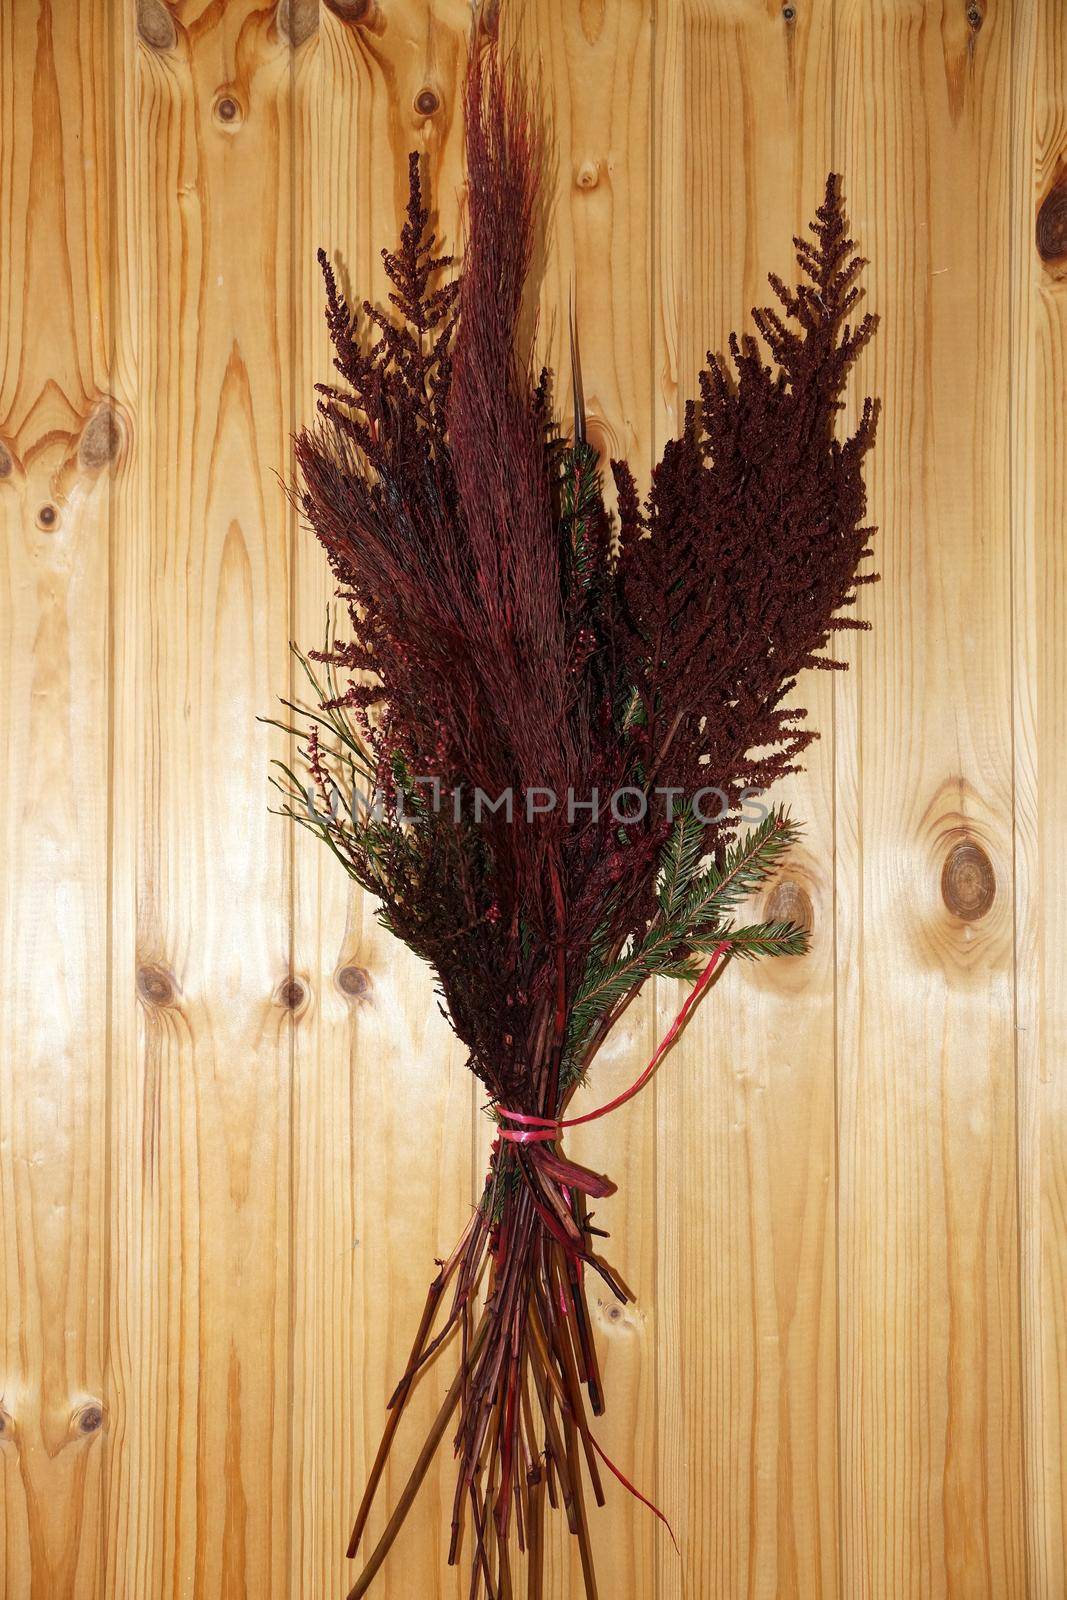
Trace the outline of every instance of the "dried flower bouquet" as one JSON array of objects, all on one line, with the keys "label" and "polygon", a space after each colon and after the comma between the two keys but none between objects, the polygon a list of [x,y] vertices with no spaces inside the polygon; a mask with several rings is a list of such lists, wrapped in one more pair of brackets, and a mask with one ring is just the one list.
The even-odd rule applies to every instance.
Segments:
[{"label": "dried flower bouquet", "polygon": [[459,1560],[466,1521],[472,1596],[511,1597],[525,1565],[525,1595],[541,1598],[545,1504],[561,1508],[580,1547],[587,1596],[597,1595],[585,1497],[602,1500],[604,1457],[589,1419],[605,1407],[585,1288],[591,1271],[622,1301],[628,1293],[601,1255],[588,1204],[613,1192],[610,1180],[570,1160],[561,1149],[570,1098],[620,1015],[653,975],[695,985],[647,1071],[610,1109],[641,1088],[726,959],[802,952],[804,933],[781,922],[736,926],[735,913],[775,868],[796,830],[780,809],[743,832],[741,807],[791,769],[814,735],[787,699],[801,671],[841,665],[822,653],[835,630],[864,626],[850,615],[869,545],[862,467],[877,413],[868,399],[849,438],[835,433],[846,377],[874,322],[854,314],[858,268],[833,177],[808,238],[796,241],[798,286],[769,279],[780,308],[755,311],[756,337],[731,337],[729,359],[709,358],[679,437],[668,444],[643,499],[625,462],[611,463],[618,511],[606,507],[597,454],[588,442],[576,362],[571,432],[556,419],[547,374],[534,371],[519,334],[544,177],[544,148],[520,76],[489,45],[472,50],[464,107],[469,210],[462,270],[437,250],[416,156],[410,158],[408,212],[396,252],[383,252],[393,305],[352,314],[323,255],[328,320],[341,385],[321,388],[318,425],[298,438],[299,504],[326,553],[350,620],[349,636],[305,657],[311,703],[293,707],[308,774],[282,768],[283,810],[314,831],[378,903],[381,922],[427,962],[498,1125],[483,1196],[453,1252],[438,1266],[356,1518],[349,1555],[356,1554],[411,1387],[428,1362],[446,1350],[457,1371],[407,1484],[350,1595],[356,1600],[372,1585],[441,1439],[451,1429],[458,1462],[449,1561]]}]

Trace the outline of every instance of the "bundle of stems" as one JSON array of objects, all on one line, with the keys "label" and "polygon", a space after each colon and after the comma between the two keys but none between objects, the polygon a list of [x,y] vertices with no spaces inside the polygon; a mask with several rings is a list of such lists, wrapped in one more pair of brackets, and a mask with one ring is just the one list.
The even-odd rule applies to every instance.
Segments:
[{"label": "bundle of stems", "polygon": [[[591,1422],[605,1407],[587,1294],[590,1273],[622,1302],[629,1292],[601,1255],[592,1209],[615,1185],[563,1153],[565,1127],[614,1109],[644,1085],[725,963],[739,958],[802,953],[805,934],[782,922],[737,925],[736,912],[772,875],[797,831],[783,810],[759,807],[754,827],[742,828],[744,808],[789,770],[815,734],[788,698],[802,669],[839,666],[824,651],[869,575],[862,460],[874,437],[875,405],[865,401],[850,437],[835,433],[847,375],[874,321],[848,322],[860,293],[837,180],[831,177],[808,239],[797,239],[798,285],[770,278],[780,308],[753,312],[757,337],[731,337],[729,358],[709,357],[700,392],[641,498],[627,464],[613,461],[616,509],[610,512],[587,428],[575,349],[570,432],[554,416],[550,378],[532,366],[524,307],[544,184],[545,144],[520,75],[485,37],[472,42],[465,107],[468,213],[462,271],[437,251],[417,158],[411,157],[409,203],[398,249],[383,252],[392,307],[349,307],[324,256],[328,324],[341,384],[320,387],[319,423],[298,438],[298,502],[331,563],[351,632],[300,658],[309,686],[279,725],[301,736],[304,772],[281,766],[282,811],[315,832],[377,903],[381,922],[428,962],[498,1127],[483,1193],[457,1246],[438,1266],[356,1518],[349,1555],[360,1548],[396,1434],[419,1376],[446,1349],[457,1371],[408,1481],[350,1594],[358,1600],[378,1574],[438,1445],[450,1429],[458,1464],[448,1561],[469,1559],[471,1600],[543,1596],[545,1506],[560,1509],[579,1545],[587,1597],[598,1594],[587,1514],[611,1474],[644,1499],[599,1447]],[[570,1119],[570,1100],[617,1020],[653,975],[692,983],[676,1022],[631,1090],[598,1111]]]}]

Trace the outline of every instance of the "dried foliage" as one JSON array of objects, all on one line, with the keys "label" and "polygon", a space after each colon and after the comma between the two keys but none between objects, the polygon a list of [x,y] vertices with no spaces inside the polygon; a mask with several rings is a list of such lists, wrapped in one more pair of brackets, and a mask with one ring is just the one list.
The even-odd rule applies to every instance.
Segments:
[{"label": "dried foliage", "polygon": [[[511,1595],[511,1534],[527,1556],[529,1596],[539,1595],[544,1498],[561,1503],[582,1550],[588,1594],[596,1594],[580,1479],[602,1497],[598,1457],[581,1390],[596,1414],[603,1404],[584,1291],[584,1271],[594,1269],[622,1300],[627,1294],[597,1253],[585,1203],[612,1185],[561,1155],[561,1124],[570,1095],[620,1014],[652,975],[709,981],[709,957],[800,953],[804,935],[785,924],[734,925],[734,913],[774,869],[795,830],[780,810],[739,835],[741,805],[791,770],[815,733],[787,701],[801,671],[840,665],[824,653],[838,629],[863,626],[851,613],[869,543],[861,465],[873,438],[876,408],[869,400],[851,437],[836,437],[846,379],[874,319],[856,315],[859,267],[833,177],[808,238],[796,240],[799,285],[770,280],[778,306],[753,313],[758,337],[731,338],[728,358],[710,357],[679,438],[668,445],[643,500],[627,463],[612,462],[619,512],[609,515],[576,384],[572,437],[555,421],[547,375],[536,373],[522,341],[525,293],[541,197],[543,146],[520,78],[490,50],[473,53],[465,101],[469,223],[461,275],[438,249],[415,155],[399,249],[383,253],[393,307],[352,312],[322,256],[339,385],[321,388],[319,425],[298,438],[299,503],[327,555],[350,619],[350,635],[305,658],[311,704],[292,704],[310,779],[283,768],[284,810],[317,833],[377,901],[384,924],[434,968],[446,1010],[501,1124],[481,1205],[435,1281],[353,1534],[357,1545],[415,1374],[459,1330],[459,1370],[433,1434],[353,1596],[367,1590],[454,1411],[459,1464],[451,1561],[458,1557],[465,1504],[470,1516],[472,1595]],[[361,811],[349,801],[378,792],[385,801]],[[721,790],[711,821],[700,796]]]}]

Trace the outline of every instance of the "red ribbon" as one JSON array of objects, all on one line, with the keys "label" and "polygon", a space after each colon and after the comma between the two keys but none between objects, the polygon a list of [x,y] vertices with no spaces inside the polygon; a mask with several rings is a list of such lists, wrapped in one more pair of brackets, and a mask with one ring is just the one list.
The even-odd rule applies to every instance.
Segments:
[{"label": "red ribbon", "polygon": [[554,1119],[498,1108],[499,1118],[523,1125],[519,1128],[500,1127],[499,1137],[509,1142],[524,1145],[554,1140],[565,1129],[598,1120],[634,1097],[647,1083],[663,1058],[672,1047],[693,1009],[706,991],[730,945],[727,940],[716,946],[707,965],[689,994],[669,1030],[661,1041],[647,1066],[634,1083],[612,1100],[592,1111],[570,1119]]},{"label": "red ribbon", "polygon": [[[498,1108],[498,1117],[523,1125],[518,1128],[499,1127],[498,1138],[519,1145],[545,1143],[556,1139],[563,1130],[599,1119],[635,1097],[647,1083],[663,1058],[672,1047],[693,1009],[705,993],[730,946],[729,941],[723,941],[716,946],[707,964],[647,1066],[633,1084],[609,1102],[588,1113],[569,1119],[551,1119]],[[599,1457],[628,1492],[650,1510],[664,1524],[677,1550],[677,1541],[670,1523],[664,1513],[632,1484],[601,1447],[590,1431],[586,1437]],[[580,1260],[580,1256],[560,1225],[534,1197],[534,1203],[547,1226],[570,1256]],[[550,1174],[566,1193],[560,1174]],[[568,1315],[564,1300],[561,1309]]]},{"label": "red ribbon", "polygon": [[678,1543],[671,1524],[664,1513],[649,1499],[637,1489],[615,1464],[599,1444],[591,1431],[586,1434],[594,1450],[616,1478],[628,1492],[654,1514],[666,1527],[676,1551],[680,1554]]}]

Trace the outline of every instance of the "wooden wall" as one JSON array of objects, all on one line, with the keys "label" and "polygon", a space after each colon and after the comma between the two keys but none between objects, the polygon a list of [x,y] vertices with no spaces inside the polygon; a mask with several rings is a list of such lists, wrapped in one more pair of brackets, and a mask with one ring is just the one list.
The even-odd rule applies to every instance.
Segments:
[{"label": "wooden wall", "polygon": [[[461,169],[458,93],[470,12],[452,0],[5,0],[0,11],[0,739],[0,896],[0,1590],[5,1600],[316,1600],[345,1593],[347,1526],[434,1257],[452,1243],[479,1182],[487,1126],[422,970],[387,938],[320,848],[267,815],[266,766],[282,739],[255,721],[288,686],[288,637],[316,642],[329,592],[322,563],[286,505],[291,436],[327,367],[313,249],[322,242],[372,292],[400,212],[406,151],[426,152],[446,234],[456,237]],[[622,1181],[608,1220],[636,1306],[598,1310],[610,1400],[605,1445],[673,1519],[682,1557],[620,1490],[596,1524],[606,1593],[620,1600],[1063,1600],[1067,1593],[1067,904],[1062,863],[1067,811],[1067,3],[1048,0],[505,0],[524,55],[537,60],[558,143],[541,330],[555,362],[573,292],[597,441],[646,462],[675,428],[703,351],[744,318],[834,168],[841,171],[882,329],[861,377],[885,402],[871,482],[883,583],[863,596],[874,633],[850,638],[853,670],[802,686],[825,735],[789,792],[809,831],[773,896],[814,926],[808,959],[729,974],[645,1098],[573,1142]],[[465,1594],[443,1565],[448,1463],[425,1492],[377,1593],[395,1600]],[[664,985],[604,1053],[594,1092],[622,1087],[680,1000]],[[580,1594],[572,1553],[559,1540],[552,1593]]]}]

